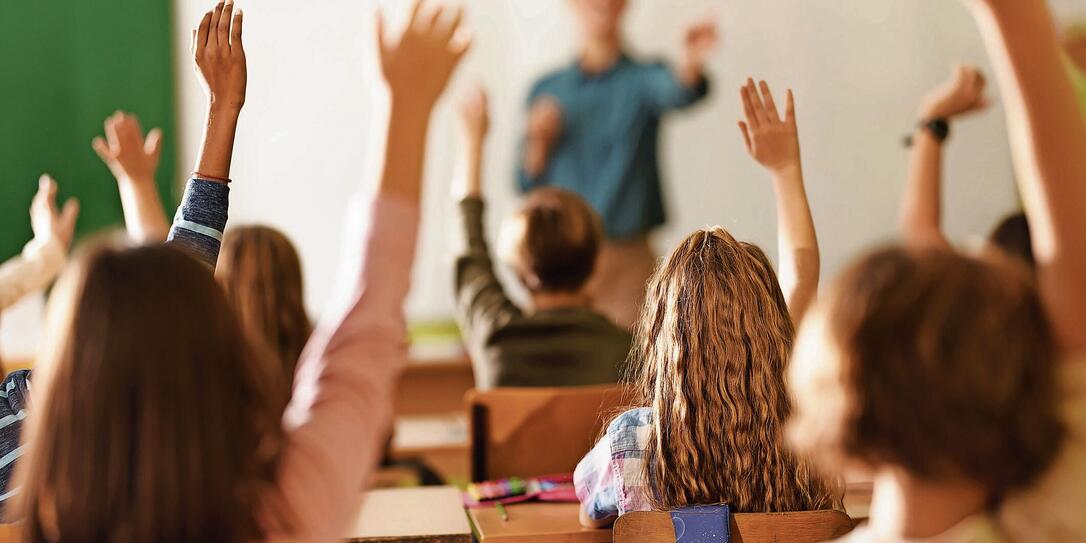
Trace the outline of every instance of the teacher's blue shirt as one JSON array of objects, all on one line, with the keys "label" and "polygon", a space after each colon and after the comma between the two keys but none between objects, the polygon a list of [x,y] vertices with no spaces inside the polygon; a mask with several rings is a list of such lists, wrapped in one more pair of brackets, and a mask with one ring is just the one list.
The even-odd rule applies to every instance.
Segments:
[{"label": "teacher's blue shirt", "polygon": [[562,132],[552,151],[545,171],[537,177],[529,177],[519,161],[518,175],[521,192],[528,192],[540,186],[555,186],[578,192],[601,214],[607,235],[613,239],[630,239],[645,234],[666,221],[659,168],[658,149],[660,120],[666,112],[692,105],[708,95],[708,83],[705,79],[695,88],[684,87],[669,67],[661,62],[643,63],[623,55],[613,67],[601,73],[589,74],[583,71],[578,63],[543,77],[531,90],[529,105],[542,96],[551,96],[560,104],[563,114]]}]

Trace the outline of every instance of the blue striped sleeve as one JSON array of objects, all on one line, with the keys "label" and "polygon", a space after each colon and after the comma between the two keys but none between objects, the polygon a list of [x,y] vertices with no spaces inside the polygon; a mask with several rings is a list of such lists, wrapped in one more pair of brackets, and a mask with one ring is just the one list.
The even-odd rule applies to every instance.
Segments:
[{"label": "blue striped sleeve", "polygon": [[230,188],[226,185],[193,177],[188,183],[181,204],[177,210],[167,243],[188,252],[214,268],[220,251],[222,238],[227,223]]}]

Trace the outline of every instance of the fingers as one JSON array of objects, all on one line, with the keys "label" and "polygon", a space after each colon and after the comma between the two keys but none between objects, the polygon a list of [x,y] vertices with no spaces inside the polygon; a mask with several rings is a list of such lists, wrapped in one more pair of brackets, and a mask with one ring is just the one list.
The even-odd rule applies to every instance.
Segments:
[{"label": "fingers", "polygon": [[203,17],[197,29],[196,41],[195,42],[194,53],[199,54],[207,45],[210,33],[212,18],[214,14],[213,11],[208,11]]},{"label": "fingers", "polygon": [[758,121],[759,126],[762,125],[768,124],[773,120],[770,119],[765,106],[760,96],[754,81],[752,78],[748,78],[747,85],[748,93],[753,109]]},{"label": "fingers", "polygon": [[473,43],[473,36],[471,32],[465,28],[461,28],[456,31],[449,44],[449,50],[454,56],[455,62],[459,63],[470,50]]},{"label": "fingers", "polygon": [[116,149],[119,147],[121,142],[118,131],[121,112],[116,112],[105,121],[104,130],[110,149]]},{"label": "fingers", "polygon": [[754,102],[753,102],[749,86],[744,86],[740,88],[741,98],[746,119],[746,123],[750,129],[757,130],[760,126],[759,118],[756,112]]},{"label": "fingers", "polygon": [[162,146],[162,131],[158,128],[154,128],[147,134],[147,138],[144,144],[144,152],[149,156],[157,163],[161,154]]},{"label": "fingers", "polygon": [[69,198],[64,204],[60,212],[58,220],[60,232],[64,235],[65,239],[70,240],[75,229],[80,210],[80,202],[75,198]]},{"label": "fingers", "polygon": [[771,121],[781,121],[771,90],[767,83],[765,81],[761,81],[759,86],[761,93],[761,99],[763,100],[766,112]]},{"label": "fingers", "polygon": [[745,145],[749,153],[753,153],[752,141],[747,123],[741,121],[737,123],[739,127],[744,140]]},{"label": "fingers", "polygon": [[786,94],[787,98],[785,121],[790,124],[795,125],[796,123],[796,116],[794,98],[794,94],[792,89],[788,89]]},{"label": "fingers", "polygon": [[463,7],[456,9],[453,15],[447,24],[443,25],[440,32],[444,40],[451,40],[457,32],[462,22],[464,14]]},{"label": "fingers", "polygon": [[231,49],[237,49],[240,51],[244,51],[243,42],[243,29],[244,15],[242,10],[238,9],[234,15],[233,20],[233,24],[231,34]]},{"label": "fingers", "polygon": [[33,205],[46,207],[53,216],[57,214],[55,201],[57,190],[57,185],[54,179],[48,174],[42,174],[39,179],[39,189],[35,196]]},{"label": "fingers", "polygon": [[195,55],[197,45],[197,39],[198,29],[191,29],[190,53]]},{"label": "fingers", "polygon": [[229,49],[230,45],[231,25],[233,20],[234,8],[234,0],[227,0],[222,5],[222,9],[218,21],[216,34],[218,45],[225,49]]},{"label": "fingers", "polygon": [[423,2],[422,0],[413,0],[413,3],[409,20],[408,28],[414,25],[419,19],[421,15]]},{"label": "fingers", "polygon": [[216,48],[219,46],[219,26],[225,6],[225,2],[223,0],[219,0],[212,12],[212,15],[209,24],[209,29],[207,43],[207,47]]},{"label": "fingers", "polygon": [[92,147],[102,161],[108,164],[114,160],[114,157],[108,145],[102,137],[95,137],[92,141]]}]

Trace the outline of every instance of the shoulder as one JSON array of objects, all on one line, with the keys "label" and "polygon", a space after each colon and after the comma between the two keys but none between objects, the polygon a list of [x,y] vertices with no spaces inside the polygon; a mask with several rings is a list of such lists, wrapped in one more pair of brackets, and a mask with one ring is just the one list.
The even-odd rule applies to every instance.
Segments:
[{"label": "shoulder", "polygon": [[531,88],[530,95],[534,97],[562,86],[565,82],[570,81],[573,76],[576,75],[572,66],[564,66],[551,70],[535,80]]},{"label": "shoulder", "polygon": [[609,424],[607,430],[607,438],[611,444],[612,452],[616,452],[645,449],[648,439],[648,432],[652,423],[652,409],[648,407],[639,407],[624,412],[615,417]]}]

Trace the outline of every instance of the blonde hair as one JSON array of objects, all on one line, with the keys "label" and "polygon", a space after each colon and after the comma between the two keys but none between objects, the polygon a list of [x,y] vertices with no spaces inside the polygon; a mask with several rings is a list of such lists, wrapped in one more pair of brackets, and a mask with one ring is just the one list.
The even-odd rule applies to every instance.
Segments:
[{"label": "blonde hair", "polygon": [[768,512],[828,509],[840,503],[829,486],[786,449],[781,431],[791,409],[782,374],[794,339],[794,327],[776,277],[763,252],[754,245],[738,242],[721,227],[696,232],[684,240],[660,266],[651,279],[631,358],[641,404],[651,406],[654,417],[645,462],[649,502],[658,510],[697,504],[730,503],[737,511]]}]

